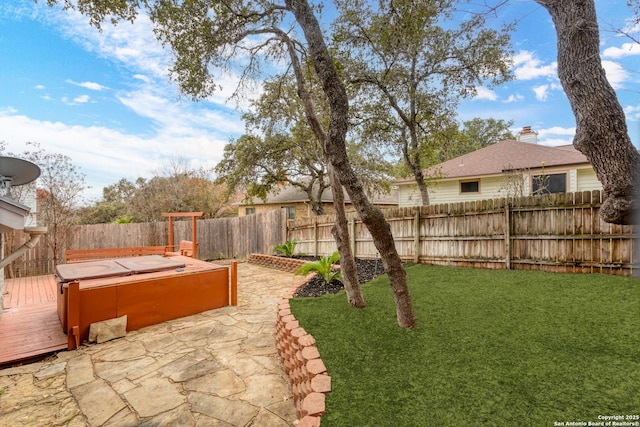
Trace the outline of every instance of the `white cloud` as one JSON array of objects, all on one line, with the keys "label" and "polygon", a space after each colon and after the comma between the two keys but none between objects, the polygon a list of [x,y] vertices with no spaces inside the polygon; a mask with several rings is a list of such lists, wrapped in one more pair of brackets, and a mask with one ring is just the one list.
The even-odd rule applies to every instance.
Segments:
[{"label": "white cloud", "polygon": [[567,145],[572,144],[573,138],[575,135],[576,128],[572,127],[567,128],[563,127],[555,126],[553,127],[536,130],[538,133],[538,142],[543,145],[554,146]]},{"label": "white cloud", "polygon": [[552,78],[557,78],[557,62],[554,62],[544,65],[540,59],[536,57],[534,53],[524,50],[522,50],[513,57],[514,69],[514,75],[517,80],[530,80],[543,77]]},{"label": "white cloud", "polygon": [[35,88],[37,90],[44,90],[45,88],[45,86],[43,85],[36,85]]},{"label": "white cloud", "polygon": [[88,19],[77,12],[70,10],[62,11],[57,8],[49,11],[50,17],[66,37],[81,45],[86,50],[97,54],[102,57],[119,61],[125,66],[156,78],[166,79],[171,58],[169,51],[164,49],[154,35],[151,21],[147,15],[139,14],[133,24],[129,22],[120,22],[116,27],[107,22],[102,26],[102,32],[88,25]]},{"label": "white cloud", "polygon": [[179,138],[204,131],[219,134],[240,134],[245,130],[239,114],[227,112],[219,109],[214,110],[206,108],[203,104],[193,104],[189,101],[170,100],[146,86],[137,90],[120,94],[116,97],[120,102],[139,116],[153,120],[156,124],[157,131],[167,134],[172,134]]},{"label": "white cloud", "polygon": [[150,80],[149,77],[148,77],[142,74],[136,74],[132,77],[136,79],[144,82],[147,83],[151,82],[151,78]]},{"label": "white cloud", "polygon": [[640,105],[634,106],[629,105],[624,108],[624,111],[626,115],[628,121],[639,121],[640,119]]},{"label": "white cloud", "polygon": [[532,89],[535,94],[536,99],[539,101],[543,102],[547,100],[548,95],[549,85],[544,85],[534,86]]},{"label": "white cloud", "polygon": [[75,105],[88,103],[90,101],[90,97],[88,95],[84,94],[74,98],[70,101],[69,98],[65,96],[62,97],[61,100],[64,104],[71,106]]},{"label": "white cloud", "polygon": [[511,94],[507,99],[502,102],[507,103],[511,103],[519,101],[524,100],[524,96],[523,96],[518,93],[514,93],[516,94]]},{"label": "white cloud", "polygon": [[98,84],[100,83],[90,82],[81,82],[79,83],[69,79],[67,79],[66,82],[87,89],[97,91],[101,91],[107,89],[105,86]]},{"label": "white cloud", "polygon": [[576,128],[574,127],[567,128],[555,126],[548,128],[544,129],[540,129],[538,132],[540,137],[546,137],[549,135],[556,135],[569,136],[573,137],[575,134]]},{"label": "white cloud", "polygon": [[[87,18],[75,11],[60,12],[50,14],[66,36],[82,46],[86,50],[108,59],[117,61],[134,72],[132,77],[154,88],[162,87],[166,95],[180,97],[179,88],[175,84],[169,81],[169,70],[172,65],[173,53],[156,39],[153,30],[153,25],[146,13],[139,13],[134,23],[120,22],[116,27],[107,22],[102,27],[102,33],[87,24]],[[215,80],[218,90],[205,100],[216,105],[227,106],[227,101],[236,89],[240,79],[239,74],[231,71],[215,70]],[[254,96],[262,91],[261,84],[257,83],[257,86],[248,88],[246,92]],[[248,108],[249,104],[244,98],[237,107]],[[252,42],[247,39],[246,43]]]},{"label": "white cloud", "polygon": [[485,88],[481,86],[477,86],[476,88],[475,86],[476,95],[471,99],[476,100],[485,100],[496,101],[498,97],[496,93],[492,90]]},{"label": "white cloud", "polygon": [[626,70],[618,63],[613,61],[603,60],[602,65],[605,70],[607,79],[613,88],[616,89],[622,88],[625,81],[629,80],[629,76]]},{"label": "white cloud", "polygon": [[640,44],[636,43],[625,43],[620,47],[609,47],[603,51],[603,57],[609,58],[616,59],[628,56],[640,55]]},{"label": "white cloud", "polygon": [[83,94],[85,95],[81,95],[75,98],[74,98],[73,102],[77,104],[79,104],[86,103],[90,101],[90,99],[89,95]]},{"label": "white cloud", "polygon": [[[67,155],[86,177],[87,184],[93,188],[85,194],[92,199],[100,199],[103,186],[112,184],[123,178],[134,180],[140,176],[150,178],[159,167],[177,156],[184,158],[194,166],[211,168],[221,160],[224,146],[228,142],[226,136],[196,128],[179,128],[180,117],[176,117],[173,124],[146,138],[125,133],[102,127],[73,126],[58,122],[36,120],[16,113],[15,109],[9,108],[0,112],[0,127],[3,131],[3,139],[8,145],[7,152],[19,153],[24,151],[24,143],[28,141],[38,142],[49,152]],[[220,125],[221,117],[217,117],[218,122],[210,122],[211,126]],[[217,118],[208,117],[211,121]]]}]

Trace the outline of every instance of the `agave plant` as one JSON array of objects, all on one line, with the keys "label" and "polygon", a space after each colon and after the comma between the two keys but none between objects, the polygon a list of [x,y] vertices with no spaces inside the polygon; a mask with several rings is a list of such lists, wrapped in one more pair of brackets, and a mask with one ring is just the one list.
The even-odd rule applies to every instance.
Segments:
[{"label": "agave plant", "polygon": [[295,248],[298,242],[294,239],[289,239],[283,244],[276,245],[273,250],[277,255],[287,257],[292,257],[294,253]]},{"label": "agave plant", "polygon": [[295,273],[297,275],[306,275],[314,272],[321,276],[325,284],[327,284],[334,280],[342,281],[341,272],[340,270],[334,270],[334,266],[339,260],[339,255],[337,251],[330,256],[323,256],[317,261],[303,264]]}]

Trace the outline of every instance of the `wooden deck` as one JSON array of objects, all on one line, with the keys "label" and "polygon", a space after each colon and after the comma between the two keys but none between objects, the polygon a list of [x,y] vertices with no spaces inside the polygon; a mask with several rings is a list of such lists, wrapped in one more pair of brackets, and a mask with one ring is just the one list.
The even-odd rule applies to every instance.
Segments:
[{"label": "wooden deck", "polygon": [[[54,352],[73,348],[88,337],[90,324],[99,321],[115,318],[123,314],[128,314],[127,331],[204,311],[237,303],[237,264],[225,267],[178,255],[170,259],[180,261],[184,267],[120,277],[107,277],[99,279],[86,279],[66,287],[63,296],[58,295],[59,289],[53,275],[4,280],[4,311],[0,319],[0,367]],[[60,319],[64,319],[69,331],[75,330],[75,334],[65,335]],[[138,264],[139,272],[143,272],[146,265],[141,258]]]},{"label": "wooden deck", "polygon": [[4,311],[0,319],[0,365],[8,364],[58,351],[67,349],[68,343],[57,314],[56,296],[57,286],[53,275],[11,279],[5,279],[4,288]]}]

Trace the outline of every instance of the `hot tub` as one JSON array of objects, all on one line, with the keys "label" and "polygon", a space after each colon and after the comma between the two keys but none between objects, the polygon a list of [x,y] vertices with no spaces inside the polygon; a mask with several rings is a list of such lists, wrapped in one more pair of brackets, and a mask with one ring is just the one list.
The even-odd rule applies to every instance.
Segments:
[{"label": "hot tub", "polygon": [[56,268],[56,278],[58,282],[58,315],[69,340],[69,350],[74,348],[88,338],[90,324],[127,315],[127,331],[229,305],[237,285],[236,273],[238,264],[233,263],[230,268],[183,256],[167,258],[157,255],[60,265]]}]

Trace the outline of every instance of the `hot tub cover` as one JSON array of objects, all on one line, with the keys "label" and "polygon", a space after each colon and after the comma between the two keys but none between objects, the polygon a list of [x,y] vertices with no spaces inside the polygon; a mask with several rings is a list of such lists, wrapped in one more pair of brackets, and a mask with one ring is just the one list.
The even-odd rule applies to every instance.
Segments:
[{"label": "hot tub cover", "polygon": [[142,256],[119,259],[115,261],[122,266],[128,269],[134,274],[145,273],[157,271],[161,271],[185,267],[185,263],[173,260],[173,259],[163,257],[159,255],[152,255],[148,256]]},{"label": "hot tub cover", "polygon": [[59,282],[66,282],[83,279],[92,279],[110,277],[125,276],[131,274],[130,270],[112,260],[105,260],[103,261],[94,261],[81,263],[67,264],[63,264],[56,266],[56,275]]},{"label": "hot tub cover", "polygon": [[96,279],[110,277],[115,277],[169,270],[179,268],[185,267],[184,263],[157,255],[151,255],[113,260],[93,261],[81,263],[67,264],[58,265],[56,268],[56,277],[59,282],[67,282],[79,280]]}]

